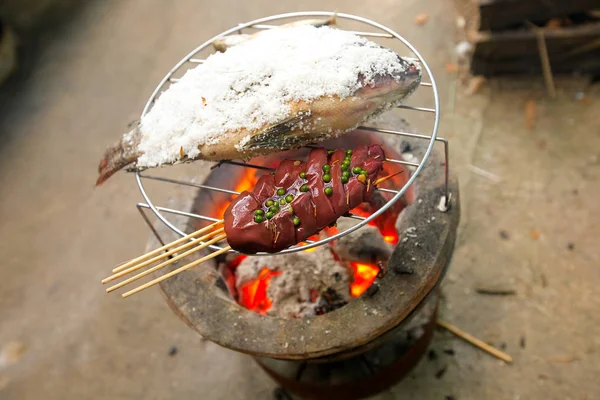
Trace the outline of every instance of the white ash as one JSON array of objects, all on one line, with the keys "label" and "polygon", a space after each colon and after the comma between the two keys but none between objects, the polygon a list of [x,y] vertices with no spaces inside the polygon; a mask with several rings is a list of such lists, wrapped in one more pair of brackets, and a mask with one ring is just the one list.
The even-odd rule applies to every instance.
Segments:
[{"label": "white ash", "polygon": [[[323,296],[331,289],[345,302],[351,301],[349,286],[352,281],[350,270],[343,264],[335,260],[329,246],[322,246],[311,252],[305,251],[282,255],[247,257],[236,269],[236,286],[238,290],[246,283],[257,278],[261,269],[267,267],[273,271],[279,271],[283,273],[272,278],[267,290],[267,296],[272,300],[272,305],[266,314],[286,318],[314,316],[324,300]],[[316,300],[311,301],[311,291],[317,292]]]},{"label": "white ash", "polygon": [[[335,241],[333,246],[335,251],[342,259],[354,261],[367,262],[387,261],[393,252],[393,247],[383,239],[382,235],[376,227],[370,225],[366,225],[346,235]],[[349,218],[340,218],[337,224],[337,228],[341,231],[345,231],[360,222]]]},{"label": "white ash", "polygon": [[[419,159],[416,156],[409,152],[405,152],[403,153],[402,154],[402,159],[407,162],[418,164],[419,163]],[[411,165],[408,166],[409,171],[414,172],[416,169],[416,167]]]},{"label": "white ash", "polygon": [[208,57],[205,62],[190,70],[177,82],[172,85],[159,97],[151,110],[142,118],[141,127],[142,138],[139,149],[143,154],[138,160],[138,166],[150,167],[179,160],[181,151],[191,159],[199,155],[198,146],[218,143],[222,135],[244,129],[252,131],[283,120],[289,116],[291,103],[295,101],[310,101],[327,96],[343,99],[352,95],[365,84],[371,84],[377,75],[400,75],[406,68],[393,51],[381,47],[375,43],[346,31],[325,27],[299,26],[286,29],[275,29],[263,32],[254,39],[239,44],[222,53],[216,53]]}]

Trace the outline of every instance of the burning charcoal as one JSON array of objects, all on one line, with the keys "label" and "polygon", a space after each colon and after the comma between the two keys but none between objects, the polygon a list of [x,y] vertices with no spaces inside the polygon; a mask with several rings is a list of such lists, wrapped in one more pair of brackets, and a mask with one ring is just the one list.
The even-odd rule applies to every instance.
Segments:
[{"label": "burning charcoal", "polygon": [[178,348],[174,345],[170,347],[168,354],[171,357],[175,356],[178,352]]},{"label": "burning charcoal", "polygon": [[445,374],[447,370],[447,366],[445,366],[436,372],[435,376],[437,379],[441,379]]},{"label": "burning charcoal", "polygon": [[319,303],[315,309],[317,315],[321,315],[326,313],[340,308],[347,304],[347,301],[331,288],[328,288],[325,293],[323,293],[319,300]]},{"label": "burning charcoal", "polygon": [[510,238],[509,234],[505,230],[501,230],[500,232],[499,230],[499,236],[504,240],[508,240]]},{"label": "burning charcoal", "polygon": [[[238,292],[242,293],[244,287],[251,287],[256,284],[256,290],[249,298],[254,300],[253,304],[246,304],[240,297],[240,303],[248,308],[263,314],[285,318],[294,317],[307,317],[322,314],[340,308],[350,300],[351,271],[343,264],[335,259],[330,246],[322,246],[310,252],[300,252],[284,255],[279,255],[260,257],[248,257],[240,263],[236,270],[236,287]],[[266,267],[268,271],[277,272],[261,284],[260,275]],[[256,298],[269,299],[261,303],[265,307],[257,307]]]},{"label": "burning charcoal", "polygon": [[367,297],[371,297],[375,295],[379,290],[379,284],[375,281],[366,291],[365,293]]},{"label": "burning charcoal", "polygon": [[402,141],[400,147],[400,149],[401,153],[405,153],[410,152],[413,150],[411,145],[410,143],[406,141]]},{"label": "burning charcoal", "polygon": [[393,266],[393,270],[398,274],[403,275],[410,275],[414,274],[414,269],[415,268],[410,265],[408,265],[403,262],[398,262],[397,264]]},{"label": "burning charcoal", "polygon": [[430,349],[427,356],[429,361],[435,361],[438,357],[436,352],[432,349],[431,351]]},{"label": "burning charcoal", "polygon": [[443,352],[448,355],[454,356],[455,354],[455,353],[454,349],[450,349],[452,348],[448,349],[444,349]]}]

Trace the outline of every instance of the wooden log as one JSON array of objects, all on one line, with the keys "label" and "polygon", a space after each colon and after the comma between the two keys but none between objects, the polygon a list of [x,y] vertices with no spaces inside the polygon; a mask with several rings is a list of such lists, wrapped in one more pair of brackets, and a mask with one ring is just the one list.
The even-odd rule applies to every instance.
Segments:
[{"label": "wooden log", "polygon": [[480,30],[498,30],[515,27],[527,21],[534,22],[542,22],[555,17],[562,17],[577,13],[599,8],[598,0],[480,0]]},{"label": "wooden log", "polygon": [[[487,76],[507,74],[539,74],[542,70],[539,54],[536,31],[523,29],[503,32],[480,32],[475,35],[475,47],[471,67],[474,74]],[[558,29],[542,29],[553,74],[578,72],[596,74],[600,73],[600,23],[595,23]]]}]

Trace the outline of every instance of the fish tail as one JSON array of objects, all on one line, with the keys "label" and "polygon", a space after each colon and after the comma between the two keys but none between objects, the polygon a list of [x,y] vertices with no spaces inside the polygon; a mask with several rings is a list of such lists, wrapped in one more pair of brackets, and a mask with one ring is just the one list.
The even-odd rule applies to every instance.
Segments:
[{"label": "fish tail", "polygon": [[331,26],[336,26],[337,22],[337,11],[333,13],[333,15],[326,20],[326,25]]},{"label": "fish tail", "polygon": [[127,134],[125,134],[121,140],[108,147],[104,153],[98,167],[98,171],[99,175],[96,182],[96,187],[103,183],[115,173],[135,161],[142,154],[137,150],[141,134],[137,127]]}]

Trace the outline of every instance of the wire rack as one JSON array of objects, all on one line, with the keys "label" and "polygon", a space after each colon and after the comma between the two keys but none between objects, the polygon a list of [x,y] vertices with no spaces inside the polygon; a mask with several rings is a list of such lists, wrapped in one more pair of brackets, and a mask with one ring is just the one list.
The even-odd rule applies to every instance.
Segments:
[{"label": "wire rack", "polygon": [[[199,54],[206,49],[210,49],[214,40],[228,35],[275,28],[280,25],[297,19],[331,17],[335,15],[337,28],[342,29],[343,21],[350,21],[354,24],[359,23],[361,30],[350,30],[354,34],[365,37],[394,40],[398,40],[417,57],[424,71],[423,78],[430,80],[421,82],[419,89],[430,89],[433,93],[434,107],[400,105],[396,107],[406,111],[433,114],[431,134],[420,134],[389,129],[362,126],[357,129],[387,135],[395,135],[427,140],[428,144],[422,159],[417,163],[386,158],[386,162],[400,164],[415,168],[405,185],[397,189],[377,188],[377,190],[393,195],[381,208],[368,217],[349,214],[345,216],[361,221],[355,225],[343,231],[318,241],[307,241],[277,253],[282,254],[305,250],[331,242],[362,227],[383,213],[407,191],[422,170],[430,155],[436,141],[443,143],[445,160],[445,193],[441,200],[442,210],[447,208],[451,197],[448,191],[448,140],[437,137],[440,115],[440,106],[438,90],[430,68],[422,56],[411,43],[388,27],[362,17],[342,13],[324,12],[295,12],[271,16],[240,24],[211,38],[189,53],[170,70],[158,85],[150,97],[143,110],[142,115],[146,114],[163,91],[171,84],[180,80],[175,77],[205,61]],[[239,192],[223,188],[179,180],[153,176],[136,171],[135,179],[144,200],[136,205],[146,223],[160,242],[165,245],[145,212],[149,210],[172,231],[181,236],[186,236],[185,232],[176,227],[166,216],[167,214],[184,216],[208,222],[216,222],[217,219],[207,216],[155,205],[144,186],[144,180],[151,180],[180,185],[195,187],[200,189],[235,195]],[[270,171],[273,169],[258,165],[236,161],[222,161],[216,164],[228,164],[245,168],[252,168]],[[221,250],[222,246],[212,245],[208,247],[215,250]],[[268,253],[257,253],[257,255],[265,255]]]}]

